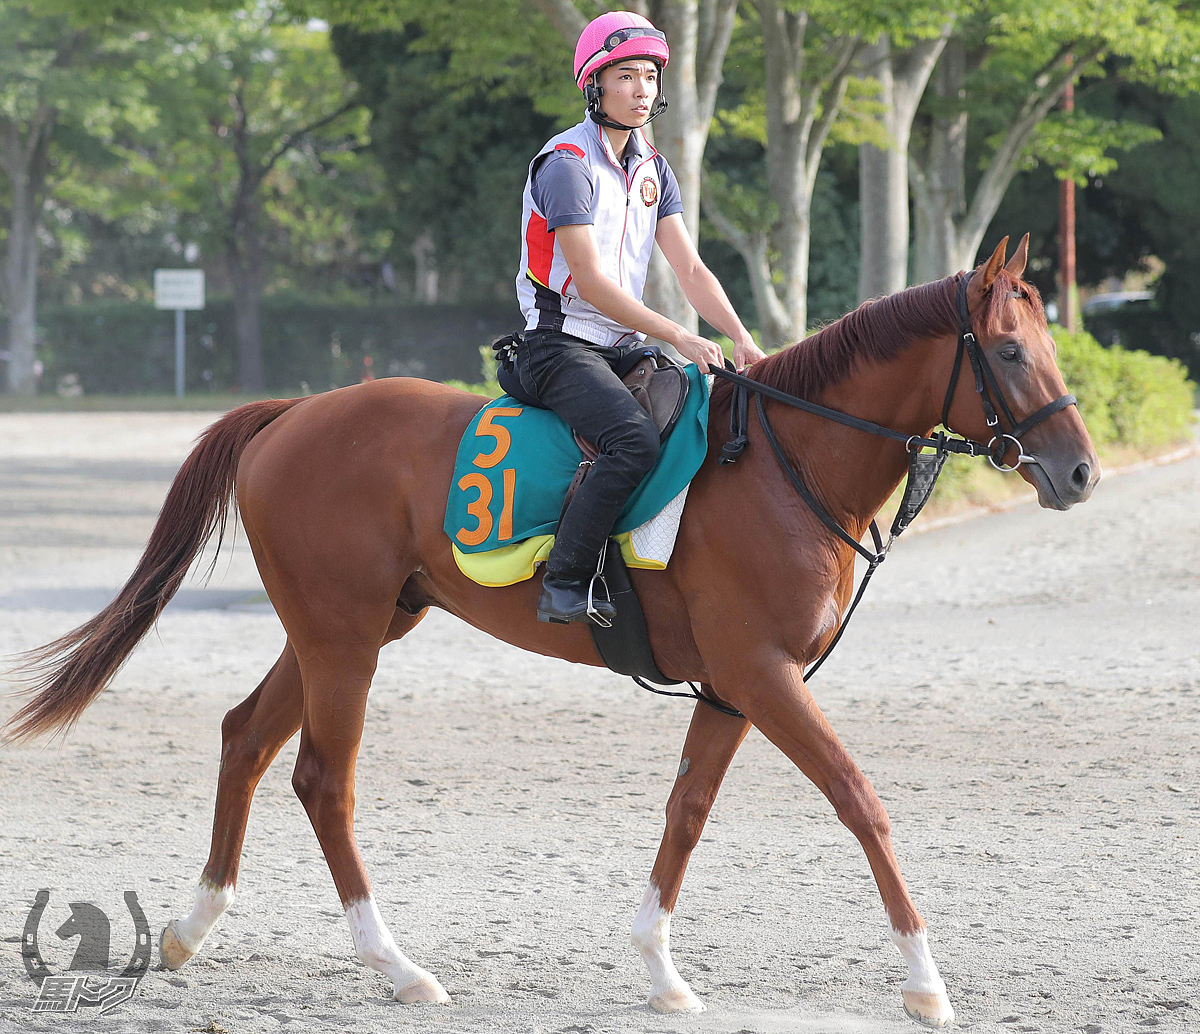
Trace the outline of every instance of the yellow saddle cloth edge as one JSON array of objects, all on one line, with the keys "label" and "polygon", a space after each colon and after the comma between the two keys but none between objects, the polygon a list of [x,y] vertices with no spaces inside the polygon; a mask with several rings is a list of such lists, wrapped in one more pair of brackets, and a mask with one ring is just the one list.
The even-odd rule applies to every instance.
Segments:
[{"label": "yellow saddle cloth edge", "polygon": [[[476,583],[491,587],[500,587],[514,584],[532,577],[538,562],[546,560],[556,538],[552,535],[535,536],[518,543],[479,553],[464,554],[452,543],[454,559],[461,572]],[[662,571],[667,565],[658,560],[637,556],[631,541],[632,532],[625,532],[615,536],[627,566]]]}]

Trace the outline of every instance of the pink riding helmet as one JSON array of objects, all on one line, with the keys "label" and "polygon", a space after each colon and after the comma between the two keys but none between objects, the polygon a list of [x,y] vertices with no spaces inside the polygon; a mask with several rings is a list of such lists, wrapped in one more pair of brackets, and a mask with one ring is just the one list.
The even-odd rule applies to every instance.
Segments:
[{"label": "pink riding helmet", "polygon": [[574,61],[576,83],[582,91],[593,73],[618,60],[638,57],[652,59],[665,68],[669,60],[670,51],[664,34],[655,28],[649,20],[634,12],[616,11],[606,13],[596,18],[585,27],[577,44]]}]

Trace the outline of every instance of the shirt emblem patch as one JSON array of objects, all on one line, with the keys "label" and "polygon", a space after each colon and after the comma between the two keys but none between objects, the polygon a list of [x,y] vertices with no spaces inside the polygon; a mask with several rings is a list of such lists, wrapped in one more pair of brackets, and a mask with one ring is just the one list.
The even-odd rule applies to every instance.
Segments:
[{"label": "shirt emblem patch", "polygon": [[643,203],[648,207],[654,205],[658,199],[658,190],[657,185],[654,180],[649,177],[644,177],[640,185],[640,193]]}]

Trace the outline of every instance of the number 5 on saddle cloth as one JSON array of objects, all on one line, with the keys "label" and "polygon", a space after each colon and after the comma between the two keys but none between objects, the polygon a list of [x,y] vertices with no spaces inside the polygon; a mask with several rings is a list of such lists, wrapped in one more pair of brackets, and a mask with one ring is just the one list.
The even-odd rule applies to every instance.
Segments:
[{"label": "number 5 on saddle cloth", "polygon": [[[459,446],[444,523],[459,569],[476,583],[493,586],[507,585],[532,577],[537,563],[548,556],[562,512],[596,456],[595,446],[576,437],[565,422],[524,393],[504,352],[518,343],[511,338],[498,341],[500,387],[510,392],[482,409],[467,427]],[[694,365],[681,366],[648,345],[629,350],[614,369],[658,425],[662,446],[655,466],[630,497],[616,522],[604,560],[602,575],[618,614],[611,629],[589,623],[599,655],[612,670],[666,684],[676,684],[661,674],[654,663],[640,606],[625,567],[664,569],[671,554],[688,487],[707,453],[708,381]]]}]

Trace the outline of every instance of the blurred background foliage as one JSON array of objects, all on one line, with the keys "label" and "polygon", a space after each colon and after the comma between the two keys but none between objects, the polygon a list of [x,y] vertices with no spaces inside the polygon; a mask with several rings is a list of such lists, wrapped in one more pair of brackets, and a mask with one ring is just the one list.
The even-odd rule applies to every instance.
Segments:
[{"label": "blurred background foliage", "polygon": [[[45,152],[36,236],[36,345],[43,394],[71,378],[86,393],[164,390],[169,384],[171,314],[152,309],[152,271],[197,266],[208,274],[209,306],[188,316],[188,391],[296,393],[397,371],[473,382],[485,339],[520,324],[512,289],[519,249],[520,196],[529,160],[548,136],[580,119],[583,102],[569,75],[570,51],[548,0],[260,0],[249,3],[195,1],[148,9],[113,0],[0,0],[0,203],[5,259],[19,242],[19,160],[34,159],[39,131]],[[1030,81],[1072,47],[1080,55],[1073,116],[1050,109],[1024,145],[981,245],[1032,231],[1029,277],[1049,299],[1057,293],[1057,184],[1066,175],[1078,181],[1078,267],[1084,292],[1136,288],[1144,299],[1086,317],[1098,343],[1080,334],[1062,342],[1071,387],[1093,408],[1097,436],[1149,446],[1187,433],[1176,414],[1187,410],[1181,368],[1200,375],[1200,185],[1200,95],[1183,51],[1197,40],[1191,3],[1047,3],[785,4],[825,25],[822,44],[887,23],[895,49],[943,32],[967,63],[962,88],[952,97],[928,91],[913,124],[916,149],[950,116],[964,125],[964,196],[984,180]],[[888,146],[878,83],[865,68],[850,79],[812,188],[806,312],[809,328],[837,318],[859,301],[861,145]],[[704,154],[705,184],[742,225],[770,226],[778,215],[778,193],[768,181],[762,2],[739,4]],[[748,326],[760,327],[744,256],[704,217],[698,245]],[[1184,365],[1114,357],[1114,344],[1174,358]],[[652,16],[689,5],[683,0],[641,3]],[[6,273],[3,320],[20,314]],[[685,72],[671,68],[663,79],[668,98]],[[579,0],[580,18],[601,9]]]}]

